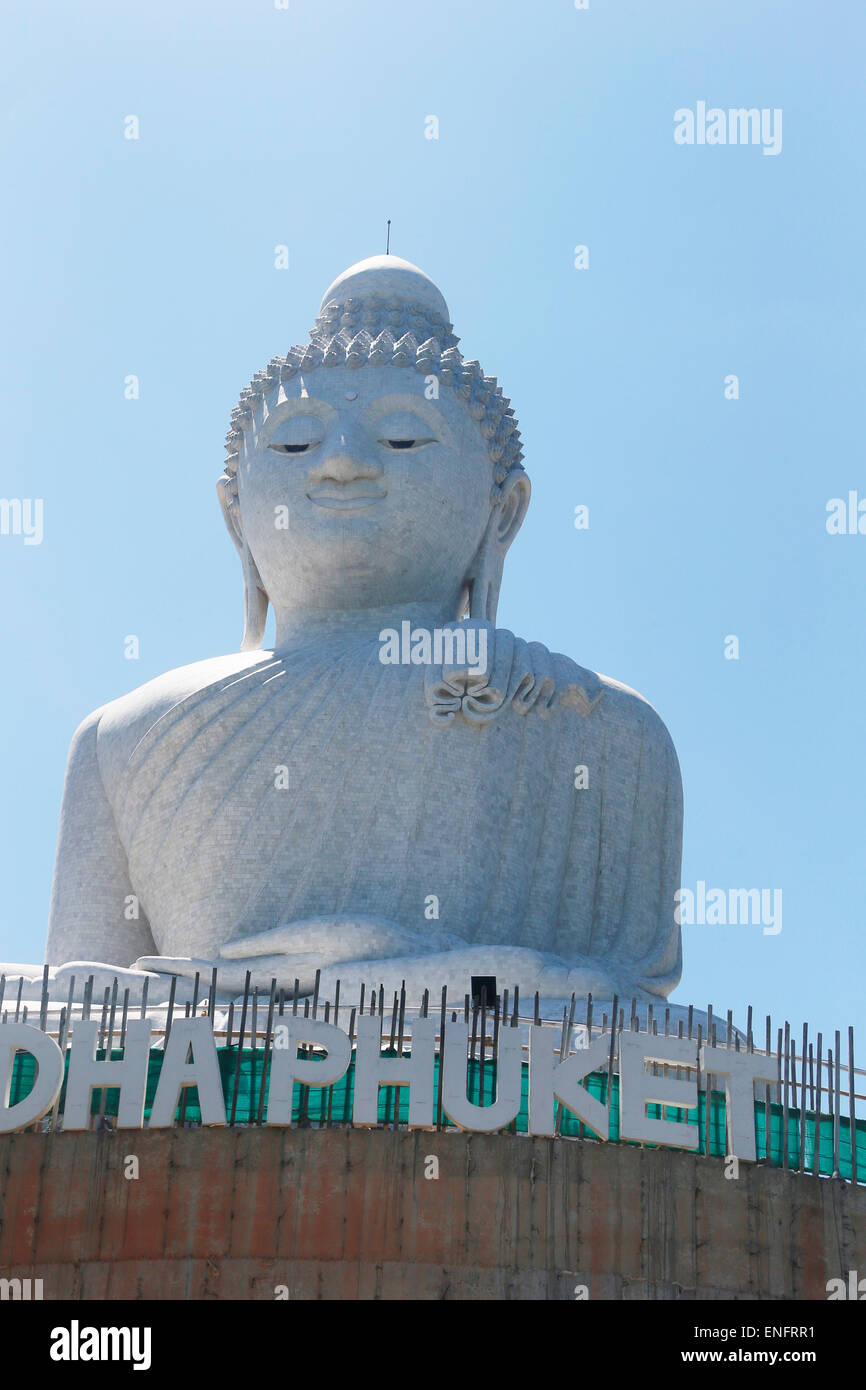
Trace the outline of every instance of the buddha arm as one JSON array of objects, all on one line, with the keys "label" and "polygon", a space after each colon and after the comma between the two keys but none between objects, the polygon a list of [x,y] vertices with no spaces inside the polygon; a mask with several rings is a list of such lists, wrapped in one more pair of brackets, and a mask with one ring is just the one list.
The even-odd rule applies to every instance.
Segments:
[{"label": "buddha arm", "polygon": [[[617,991],[617,983],[598,962],[568,962],[548,954],[517,947],[467,946],[435,953],[333,961],[325,965],[320,953],[294,953],[201,960],[146,956],[135,962],[139,970],[192,978],[196,972],[205,980],[216,966],[220,990],[230,994],[242,992],[247,971],[252,985],[267,993],[273,978],[277,986],[291,992],[297,978],[301,996],[312,993],[316,972],[320,970],[319,997],[334,999],[338,980],[343,1001],[356,999],[363,984],[368,992],[383,983],[387,998],[405,982],[409,1003],[417,1004],[426,988],[437,998],[444,985],[452,998],[461,1000],[470,988],[472,975],[496,976],[499,991],[519,985],[522,999],[530,998],[537,991],[543,999],[567,999],[573,993],[582,998],[591,992],[596,999],[610,999]],[[635,996],[653,998],[636,987]]]},{"label": "buddha arm", "polygon": [[569,962],[548,953],[512,946],[469,945],[457,949],[420,956],[394,957],[382,960],[341,962],[322,971],[319,989],[326,998],[339,978],[342,997],[351,999],[363,983],[370,987],[386,980],[386,995],[404,978],[409,998],[420,997],[426,987],[436,997],[445,985],[450,995],[461,999],[469,991],[472,976],[496,976],[498,992],[518,984],[522,998],[538,993],[543,998],[568,998],[573,992],[580,997],[590,993],[599,998],[610,998],[616,991],[616,983],[601,964],[590,960]]},{"label": "buddha arm", "polygon": [[279,987],[292,990],[297,978],[301,994],[312,993],[316,971],[320,971],[320,996],[333,998],[339,980],[343,999],[357,995],[362,984],[369,990],[384,982],[388,995],[404,981],[411,1001],[418,1002],[425,988],[437,996],[444,984],[451,995],[463,999],[473,975],[496,975],[500,989],[518,984],[524,998],[537,991],[544,998],[567,998],[573,993],[609,999],[618,987],[601,962],[580,958],[570,961],[533,949],[468,943],[445,932],[416,933],[374,918],[332,917],[289,924],[226,944],[221,955],[212,961],[145,956],[136,963],[139,969],[192,977],[196,971],[205,978],[216,965],[222,990],[241,991],[248,970],[251,983],[266,991],[273,977]]},{"label": "buddha arm", "polygon": [[[127,967],[137,956],[156,953],[150,927],[141,906],[135,903],[126,860],[102,782],[97,756],[97,729],[101,710],[97,710],[79,726],[71,743],[64,786],[50,912],[46,957],[52,965],[82,959]],[[138,916],[128,921],[126,913],[137,909]]]}]

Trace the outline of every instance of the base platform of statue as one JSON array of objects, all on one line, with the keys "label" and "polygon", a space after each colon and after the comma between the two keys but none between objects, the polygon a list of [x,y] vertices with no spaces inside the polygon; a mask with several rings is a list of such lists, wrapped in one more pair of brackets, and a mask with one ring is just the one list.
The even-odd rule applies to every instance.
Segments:
[{"label": "base platform of statue", "polygon": [[[828,1281],[866,1268],[866,1190],[760,1164],[742,1169],[737,1182],[726,1179],[724,1160],[667,1151],[512,1135],[436,1134],[390,1130],[229,1128],[221,1130],[178,1129],[123,1136],[104,1133],[0,1136],[0,1166],[6,1176],[0,1262],[4,1278],[41,1278],[44,1299],[445,1300],[826,1299]],[[129,1181],[123,1167],[133,1149],[141,1167],[138,1181]]]}]

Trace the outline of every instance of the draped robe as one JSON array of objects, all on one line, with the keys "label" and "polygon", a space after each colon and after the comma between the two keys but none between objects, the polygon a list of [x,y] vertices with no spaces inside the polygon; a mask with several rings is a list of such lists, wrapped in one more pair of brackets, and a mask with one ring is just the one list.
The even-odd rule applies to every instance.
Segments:
[{"label": "draped robe", "polygon": [[[382,664],[377,640],[321,641],[283,655],[265,652],[205,662],[163,676],[100,711],[96,735],[100,775],[130,879],[160,954],[213,959],[225,942],[308,918],[357,913],[395,923],[439,941],[527,947],[568,962],[598,962],[621,995],[667,996],[681,973],[680,930],[674,919],[674,893],[679,884],[682,813],[679,767],[669,735],[654,709],[635,692],[542,647],[489,628],[493,656],[486,677],[447,667]],[[71,949],[60,926],[54,952]]]}]

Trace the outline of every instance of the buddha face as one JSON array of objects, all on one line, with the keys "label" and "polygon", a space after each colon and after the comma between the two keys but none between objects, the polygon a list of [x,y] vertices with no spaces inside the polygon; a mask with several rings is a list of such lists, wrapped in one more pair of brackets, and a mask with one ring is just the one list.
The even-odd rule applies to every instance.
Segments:
[{"label": "buddha face", "polygon": [[493,467],[478,425],[449,387],[440,386],[438,400],[426,399],[424,377],[412,369],[367,366],[357,369],[321,367],[286,384],[287,399],[277,404],[273,394],[246,431],[238,467],[238,493],[242,533],[270,599],[277,609],[301,611],[373,608],[436,601],[448,616],[456,616],[461,593],[490,523]]}]

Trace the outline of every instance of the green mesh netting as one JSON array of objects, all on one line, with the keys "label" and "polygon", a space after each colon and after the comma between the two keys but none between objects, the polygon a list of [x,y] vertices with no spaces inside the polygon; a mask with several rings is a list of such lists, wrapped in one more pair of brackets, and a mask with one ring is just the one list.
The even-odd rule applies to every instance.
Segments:
[{"label": "green mesh netting", "polygon": [[[267,1072],[263,1049],[243,1049],[238,1073],[238,1048],[217,1049],[228,1119],[241,1126],[267,1120]],[[778,1166],[801,1168],[801,1135],[800,1110],[792,1108],[788,1110],[786,1154],[783,1106],[755,1102],[756,1151],[759,1159],[766,1159]],[[354,1058],[344,1078],[328,1087],[294,1086],[292,1124],[342,1124],[351,1121],[354,1086]],[[816,1138],[818,1146],[818,1173],[833,1176],[834,1117],[806,1111],[804,1131],[804,1168],[813,1172]],[[467,1065],[467,1096],[480,1105],[491,1104],[496,1094],[496,1063],[491,1059],[483,1063],[470,1060]],[[379,1123],[405,1125],[408,1118],[408,1092],[406,1087],[383,1087],[379,1094]],[[726,1155],[726,1110],[724,1093],[711,1092],[708,1152],[716,1157]],[[35,1060],[30,1054],[19,1052],[14,1060],[9,1103],[13,1104],[29,1095],[35,1076]],[[699,1127],[706,1152],[707,1128],[706,1095],[700,1092],[698,1108],[686,1111],[669,1107],[665,1117]],[[839,1173],[844,1179],[852,1180],[850,1120],[839,1117]],[[117,1115],[118,1088],[107,1088],[104,1100],[100,1090],[92,1093],[91,1114]],[[177,1122],[199,1123],[201,1119],[196,1088],[189,1088],[176,1114]],[[144,1116],[149,1117],[164,1052],[151,1050]],[[866,1182],[866,1121],[856,1120],[855,1135],[858,1180]],[[619,1078],[614,1074],[609,1112],[609,1141],[619,1143]],[[527,1133],[529,1067],[523,1063],[521,1110],[511,1129]],[[592,1132],[561,1106],[559,1110],[560,1134],[571,1136]],[[608,1076],[595,1072],[585,1079],[588,1091],[604,1104],[607,1097]],[[662,1108],[656,1104],[648,1107],[650,1118],[662,1118]],[[434,1097],[438,1097],[439,1055],[435,1059]],[[111,1060],[122,1059],[123,1050],[113,1049]],[[66,1086],[65,1079],[59,1103],[62,1115]],[[384,1049],[384,1056],[397,1056],[396,1049]],[[442,1115],[443,1127],[452,1128],[452,1122]],[[102,1049],[95,1054],[101,1061],[108,1055]],[[769,1154],[766,1146],[769,1115]]]}]

